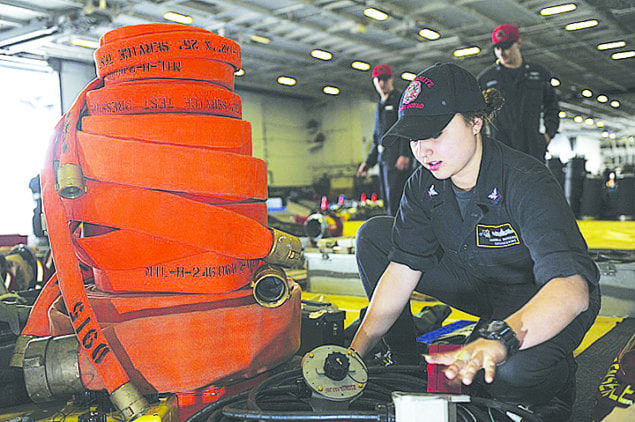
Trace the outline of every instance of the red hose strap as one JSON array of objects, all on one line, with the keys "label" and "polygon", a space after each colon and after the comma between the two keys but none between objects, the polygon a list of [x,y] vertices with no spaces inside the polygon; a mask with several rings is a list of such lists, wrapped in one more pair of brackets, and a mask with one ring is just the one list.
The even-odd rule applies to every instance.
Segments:
[{"label": "red hose strap", "polygon": [[122,366],[115,356],[109,343],[103,334],[84,288],[82,276],[73,249],[73,243],[61,199],[55,191],[52,158],[49,154],[48,164],[43,173],[42,182],[43,205],[47,223],[47,228],[51,242],[51,247],[57,270],[59,286],[74,329],[80,344],[104,381],[107,389],[111,393],[124,384],[128,382],[129,378]]},{"label": "red hose strap", "polygon": [[205,148],[251,156],[251,127],[249,122],[231,118],[210,115],[180,114],[163,114],[123,115],[93,116],[85,116],[82,120],[82,132],[98,135],[134,140],[143,140],[147,142],[157,142],[163,144]]},{"label": "red hose strap", "polygon": [[233,91],[234,85],[234,74],[235,70],[232,65],[218,61],[212,60],[190,58],[190,59],[183,58],[174,60],[163,60],[149,61],[119,69],[105,76],[104,79],[106,85],[111,85],[131,81],[160,78],[167,79],[180,79],[207,80]]},{"label": "red hose strap", "polygon": [[147,33],[137,36],[132,36],[119,39],[110,36],[107,42],[94,52],[97,70],[97,75],[101,78],[120,69],[141,65],[144,63],[167,59],[171,60],[189,58],[194,58],[220,61],[230,64],[237,70],[241,68],[240,49],[237,43],[208,31],[190,31],[183,27],[179,32]]},{"label": "red hose strap", "polygon": [[91,115],[126,114],[136,114],[166,112],[181,112],[219,115],[237,118],[241,118],[241,101],[238,95],[222,87],[209,83],[204,82],[162,81],[153,80],[151,81],[128,82],[88,92],[87,97],[88,110]]}]

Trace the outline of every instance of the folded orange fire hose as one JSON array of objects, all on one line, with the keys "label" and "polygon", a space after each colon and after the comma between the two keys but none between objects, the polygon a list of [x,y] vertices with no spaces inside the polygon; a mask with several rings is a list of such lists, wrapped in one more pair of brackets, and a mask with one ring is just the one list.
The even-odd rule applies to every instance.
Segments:
[{"label": "folded orange fire hose", "polygon": [[[127,419],[140,413],[146,404],[142,393],[188,391],[257,374],[286,360],[299,348],[299,287],[287,278],[280,267],[296,264],[302,252],[298,239],[267,228],[267,172],[265,162],[251,156],[250,124],[241,120],[241,98],[233,92],[233,72],[241,66],[238,44],[203,29],[169,24],[152,24],[120,28],[104,35],[95,56],[98,78],[87,86],[56,127],[42,176],[43,205],[57,273],[41,291],[22,338],[71,335],[79,347],[79,367],[84,388],[108,390],[114,403]],[[33,339],[24,352],[25,373],[41,374],[42,368],[31,366]],[[42,399],[57,395],[53,387],[30,387],[31,398]],[[276,296],[279,285],[274,284],[258,289],[259,280],[283,280],[285,292]]]}]

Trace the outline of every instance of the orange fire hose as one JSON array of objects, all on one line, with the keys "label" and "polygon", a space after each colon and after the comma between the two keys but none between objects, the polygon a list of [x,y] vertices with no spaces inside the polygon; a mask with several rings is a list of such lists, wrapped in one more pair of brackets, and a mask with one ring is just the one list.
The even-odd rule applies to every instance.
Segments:
[{"label": "orange fire hose", "polygon": [[[104,35],[95,56],[99,78],[89,84],[57,126],[42,176],[43,205],[57,274],[45,287],[44,295],[22,336],[37,336],[52,333],[44,327],[43,309],[52,307],[58,288],[82,351],[82,359],[87,358],[111,394],[132,380],[121,362],[125,340],[116,337],[118,316],[103,314],[117,308],[117,315],[134,314],[134,305],[144,309],[144,318],[165,304],[182,307],[189,303],[209,313],[233,300],[239,306],[253,306],[240,291],[249,288],[255,273],[265,262],[286,265],[300,258],[299,242],[267,228],[267,171],[265,162],[251,156],[250,125],[241,119],[240,97],[233,92],[233,72],[240,67],[240,50],[236,43],[202,29],[169,24],[150,24],[117,29]],[[293,304],[261,316],[265,324],[278,324],[271,333],[290,342],[267,354],[262,367],[279,363],[297,348],[299,323],[284,321],[299,312],[299,294],[294,289]],[[142,384],[149,383],[156,391],[170,386],[162,380],[154,381],[151,375],[141,374]],[[155,291],[169,296],[139,296],[135,299],[117,299],[119,292],[141,294]],[[129,361],[141,372],[134,355],[127,354],[124,364]],[[88,294],[84,284],[94,282],[97,292]],[[194,380],[181,388],[191,388],[199,381]],[[182,349],[183,359],[188,360],[188,349]],[[219,301],[217,306],[195,305]],[[224,313],[237,318],[241,312]]]}]

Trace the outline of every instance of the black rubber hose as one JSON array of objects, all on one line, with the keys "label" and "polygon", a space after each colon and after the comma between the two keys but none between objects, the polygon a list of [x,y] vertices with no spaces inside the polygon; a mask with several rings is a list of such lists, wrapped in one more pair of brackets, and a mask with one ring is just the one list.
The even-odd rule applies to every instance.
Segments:
[{"label": "black rubber hose", "polygon": [[250,390],[248,396],[247,401],[247,405],[249,409],[260,410],[257,404],[257,398],[260,393],[264,390],[270,386],[274,385],[281,381],[294,381],[297,377],[301,376],[301,369],[293,369],[275,375],[268,378],[261,383]]},{"label": "black rubber hose", "polygon": [[535,415],[531,412],[514,405],[492,399],[488,399],[477,397],[471,397],[470,400],[472,404],[483,406],[498,410],[504,413],[508,412],[508,411],[516,414],[522,417],[523,422],[546,422],[543,419]]}]

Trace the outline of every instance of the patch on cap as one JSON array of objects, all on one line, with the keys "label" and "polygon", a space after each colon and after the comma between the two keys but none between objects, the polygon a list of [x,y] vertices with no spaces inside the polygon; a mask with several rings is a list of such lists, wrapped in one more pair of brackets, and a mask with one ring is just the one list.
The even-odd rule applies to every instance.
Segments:
[{"label": "patch on cap", "polygon": [[410,83],[403,95],[402,104],[408,104],[415,100],[421,91],[421,83],[416,80]]}]

